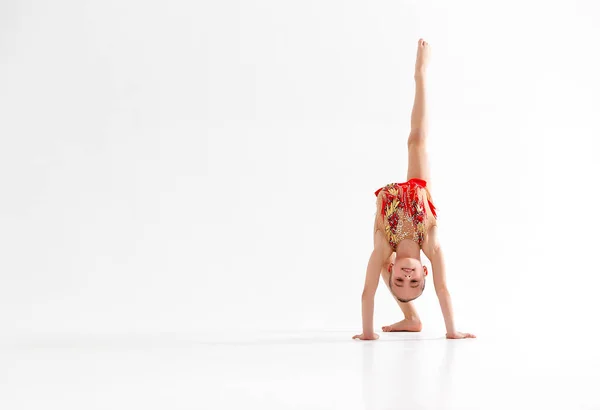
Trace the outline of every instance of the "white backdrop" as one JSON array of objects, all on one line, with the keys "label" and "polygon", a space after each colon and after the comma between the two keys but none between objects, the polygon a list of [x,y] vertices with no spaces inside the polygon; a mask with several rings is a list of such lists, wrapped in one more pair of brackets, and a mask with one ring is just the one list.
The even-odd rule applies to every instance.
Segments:
[{"label": "white backdrop", "polygon": [[[598,268],[595,264],[598,196],[596,182],[600,111],[597,45],[600,15],[594,2],[388,1],[114,1],[3,1],[0,6],[0,184],[0,330],[4,339],[40,333],[81,334],[286,330],[348,330],[348,337],[360,331],[360,297],[371,244],[376,188],[406,178],[406,145],[414,88],[412,79],[417,38],[424,37],[432,46],[429,95],[432,190],[448,264],[448,277],[459,329],[482,335],[500,332],[549,333],[571,330],[596,336]],[[444,334],[443,322],[431,282],[417,305],[426,329]],[[376,298],[376,327],[402,319],[400,311],[382,283]],[[476,198],[477,208],[466,207],[463,198]]]}]

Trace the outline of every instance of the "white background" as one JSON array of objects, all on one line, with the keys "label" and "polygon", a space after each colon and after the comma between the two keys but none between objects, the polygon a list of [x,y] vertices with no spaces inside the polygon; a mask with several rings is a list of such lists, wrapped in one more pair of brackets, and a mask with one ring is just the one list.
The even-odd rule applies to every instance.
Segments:
[{"label": "white background", "polygon": [[[360,296],[371,245],[376,188],[406,178],[406,145],[414,88],[412,79],[417,38],[424,37],[432,46],[429,90],[431,181],[448,267],[448,278],[459,329],[483,336],[501,333],[525,338],[570,330],[581,337],[597,335],[597,190],[600,87],[597,45],[600,15],[595,2],[337,1],[29,1],[3,1],[0,6],[0,331],[4,340],[41,334],[88,335],[300,330],[360,332]],[[426,328],[443,336],[443,323],[431,282],[416,304]],[[400,311],[382,284],[376,300],[376,327],[401,319]]]}]

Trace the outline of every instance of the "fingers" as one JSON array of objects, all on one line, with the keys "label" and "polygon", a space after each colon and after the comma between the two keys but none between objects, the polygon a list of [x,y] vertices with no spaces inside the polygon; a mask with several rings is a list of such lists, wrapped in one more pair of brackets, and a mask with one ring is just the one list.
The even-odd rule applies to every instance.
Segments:
[{"label": "fingers", "polygon": [[477,337],[473,334],[469,333],[458,333],[456,334],[448,335],[447,333],[446,337],[449,339],[458,339],[471,338],[475,338]]},{"label": "fingers", "polygon": [[355,339],[362,340],[375,340],[379,339],[379,335],[375,333],[372,338],[368,338],[363,335],[365,334],[356,335],[352,337],[353,340],[357,340]]}]

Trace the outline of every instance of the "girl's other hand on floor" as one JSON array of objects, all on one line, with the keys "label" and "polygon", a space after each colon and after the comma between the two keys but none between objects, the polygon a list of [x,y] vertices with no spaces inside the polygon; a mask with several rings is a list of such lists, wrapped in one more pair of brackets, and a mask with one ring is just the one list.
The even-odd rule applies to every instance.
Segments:
[{"label": "girl's other hand on floor", "polygon": [[353,339],[360,340],[377,340],[379,337],[379,335],[375,333],[371,334],[373,335],[366,335],[366,336],[363,334],[353,336]]},{"label": "girl's other hand on floor", "polygon": [[449,333],[446,334],[446,338],[449,339],[457,339],[472,338],[476,338],[476,336],[475,335],[470,333],[455,332],[451,334]]}]

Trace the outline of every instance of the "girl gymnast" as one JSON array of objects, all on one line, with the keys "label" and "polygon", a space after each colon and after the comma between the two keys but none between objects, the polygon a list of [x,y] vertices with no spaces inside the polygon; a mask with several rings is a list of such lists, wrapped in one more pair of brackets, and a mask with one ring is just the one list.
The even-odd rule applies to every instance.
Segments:
[{"label": "girl gymnast", "polygon": [[375,340],[380,337],[373,330],[374,299],[380,276],[399,305],[404,314],[404,320],[381,328],[385,332],[407,331],[418,332],[422,330],[422,325],[412,301],[421,295],[425,287],[425,280],[428,275],[427,267],[421,264],[421,249],[432,265],[433,285],[437,295],[446,326],[446,338],[451,339],[476,338],[474,334],[458,332],[455,327],[450,293],[447,288],[444,258],[441,246],[437,236],[437,220],[436,209],[432,201],[430,174],[426,148],[427,132],[426,99],[427,68],[430,52],[429,44],[420,38],[418,43],[414,77],[416,85],[414,103],[411,116],[411,131],[408,138],[408,169],[406,182],[389,184],[375,191],[377,205],[374,226],[374,248],[369,258],[362,298],[362,317],[363,333],[352,338],[362,340]]}]

